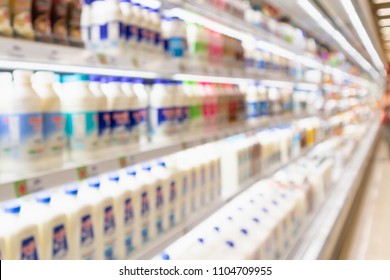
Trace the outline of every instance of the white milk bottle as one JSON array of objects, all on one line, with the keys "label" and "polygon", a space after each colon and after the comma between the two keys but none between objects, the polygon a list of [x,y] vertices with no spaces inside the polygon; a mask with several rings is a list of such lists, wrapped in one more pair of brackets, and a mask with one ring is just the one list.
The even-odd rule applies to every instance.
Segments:
[{"label": "white milk bottle", "polygon": [[151,9],[151,14],[150,12],[151,20],[152,24],[154,33],[154,40],[153,42],[154,48],[155,53],[161,55],[163,50],[162,37],[162,25],[161,14],[159,9]]},{"label": "white milk bottle", "polygon": [[100,181],[97,179],[89,179],[83,187],[79,190],[80,199],[93,205],[93,220],[95,231],[96,241],[98,245],[96,254],[96,258],[100,260],[102,259],[111,260],[118,259],[119,254],[118,249],[119,244],[118,235],[116,211],[113,196],[102,190]]},{"label": "white milk bottle", "polygon": [[72,75],[67,75],[63,77],[63,92],[61,101],[62,107],[62,111],[66,119],[66,134],[68,142],[69,155],[71,160],[76,161],[85,161],[95,157],[98,146],[98,116],[97,112],[98,106],[96,97],[92,93],[89,88],[89,78],[87,75],[77,74]]},{"label": "white milk bottle", "polygon": [[[3,227],[3,226],[0,221],[0,260],[9,260],[10,258],[9,253],[7,246],[7,232],[11,229],[9,228],[7,229]],[[1,216],[0,214],[0,218],[1,220]]]},{"label": "white milk bottle", "polygon": [[79,187],[76,185],[67,185],[61,192],[57,193],[52,196],[52,206],[59,210],[63,210],[66,209],[65,213],[67,218],[67,224],[69,231],[68,240],[70,256],[70,259],[79,260],[91,260],[96,259],[97,247],[98,246],[96,238],[96,230],[94,222],[95,222],[92,204],[79,198]]},{"label": "white milk bottle", "polygon": [[108,108],[108,101],[106,95],[102,92],[101,85],[102,77],[97,75],[89,75],[89,88],[97,100],[98,127],[98,146],[97,155],[101,156],[106,155],[109,150],[111,143],[111,113]]},{"label": "white milk bottle", "polygon": [[175,90],[176,112],[177,124],[176,131],[179,133],[183,134],[189,131],[189,101],[188,96],[184,93],[183,88],[183,84],[180,80],[176,82]]},{"label": "white milk bottle", "polygon": [[118,152],[125,151],[129,145],[130,135],[129,126],[130,128],[130,118],[129,113],[131,106],[131,102],[127,96],[123,93],[121,86],[122,82],[120,77],[106,77],[104,85],[103,84],[102,89],[107,98],[108,109],[111,113],[111,150],[114,152]]},{"label": "white milk bottle", "polygon": [[151,193],[150,189],[151,187],[151,178],[143,175],[145,175],[143,172],[134,168],[127,168],[124,175],[120,177],[120,183],[123,187],[128,188],[134,189],[134,204],[133,202],[134,212],[135,229],[134,238],[134,246],[136,249],[148,243],[151,239],[152,218],[152,214]]},{"label": "white milk bottle", "polygon": [[43,133],[45,149],[45,166],[49,168],[58,167],[62,165],[63,161],[65,146],[65,120],[61,111],[61,103],[60,99],[53,89],[54,73],[50,72],[36,72],[33,77],[33,86],[35,91],[37,92],[41,99],[43,115]]},{"label": "white milk bottle", "polygon": [[157,166],[153,166],[153,172],[163,180],[167,182],[166,185],[166,203],[167,207],[166,220],[165,224],[167,225],[167,228],[172,228],[176,226],[180,221],[179,195],[182,190],[180,186],[181,183],[177,180],[180,178],[169,169],[167,167],[167,163],[164,161],[158,161]]},{"label": "white milk bottle", "polygon": [[157,189],[158,185],[158,181],[151,173],[151,166],[147,164],[146,165],[140,166],[137,171],[137,178],[140,182],[141,186],[141,192],[142,196],[141,201],[141,222],[140,220],[141,227],[139,227],[141,231],[141,242],[143,245],[155,238],[157,234],[156,225],[156,218],[155,220],[156,212],[156,197],[155,193]]},{"label": "white milk bottle", "polygon": [[17,70],[13,72],[14,82],[13,88],[8,87],[8,91],[3,98],[3,112],[2,137],[3,147],[2,154],[3,170],[14,173],[23,173],[23,174],[40,170],[43,163],[43,127],[42,106],[40,97],[33,90],[31,82],[32,72],[28,71]]},{"label": "white milk bottle", "polygon": [[134,91],[132,81],[134,80],[123,76],[122,81],[122,90],[126,96],[129,100],[130,104],[130,108],[129,113],[130,123],[128,129],[130,134],[129,139],[129,147],[134,148],[138,147],[140,140],[140,132],[141,116],[143,108],[141,101],[138,96]]},{"label": "white milk bottle", "polygon": [[198,155],[196,154],[194,149],[191,149],[186,151],[185,156],[183,160],[188,164],[188,166],[190,173],[190,183],[191,205],[191,212],[193,213],[199,210],[201,203],[201,171],[198,158],[197,157]]},{"label": "white milk bottle", "polygon": [[149,135],[148,131],[149,115],[148,111],[149,107],[149,95],[146,90],[145,87],[145,82],[141,79],[135,79],[133,82],[133,89],[136,95],[137,95],[139,107],[138,113],[139,121],[139,125],[140,143],[146,143],[148,140],[148,135]]},{"label": "white milk bottle", "polygon": [[22,206],[25,208],[25,216],[37,223],[39,232],[40,240],[42,240],[40,248],[41,255],[41,259],[46,260],[68,260],[72,258],[69,240],[70,232],[67,219],[65,214],[64,209],[60,210],[52,206],[51,199],[51,193],[47,192],[36,194],[35,201],[27,202]]},{"label": "white milk bottle", "polygon": [[167,229],[167,215],[168,211],[167,206],[167,187],[169,180],[168,176],[170,175],[165,172],[161,172],[157,170],[159,169],[153,167],[149,164],[144,164],[142,168],[143,168],[144,172],[150,176],[153,181],[151,190],[152,194],[154,203],[154,215],[152,218],[153,222],[152,231],[152,237],[154,238],[164,233]]},{"label": "white milk bottle", "polygon": [[259,103],[259,112],[261,117],[264,117],[269,115],[268,110],[267,90],[267,88],[263,85],[260,82],[258,85]]},{"label": "white milk bottle", "polygon": [[119,259],[127,259],[136,249],[136,243],[135,237],[136,225],[134,209],[137,206],[135,202],[136,196],[136,189],[140,187],[134,176],[124,175],[127,179],[122,179],[119,174],[113,173],[114,174],[109,174],[107,179],[103,181],[102,190],[114,196],[114,200],[116,211],[118,238],[118,255]]},{"label": "white milk bottle", "polygon": [[151,132],[155,142],[166,141],[172,138],[175,128],[175,117],[176,115],[174,95],[172,91],[169,90],[173,88],[170,85],[171,81],[156,80],[152,90],[150,94],[150,114]]},{"label": "white milk bottle", "polygon": [[191,122],[191,127],[196,131],[202,131],[204,127],[203,103],[204,101],[202,91],[202,87],[200,86],[195,82],[190,82],[191,87],[190,88],[192,97],[191,108],[190,106]]},{"label": "white milk bottle", "polygon": [[81,32],[81,37],[84,44],[85,48],[90,49],[92,48],[91,35],[92,10],[91,5],[94,0],[84,0],[83,3],[81,14],[80,22]]},{"label": "white milk bottle", "polygon": [[7,258],[11,260],[37,260],[41,258],[41,252],[38,250],[42,247],[37,224],[26,217],[23,209],[18,201],[14,201],[6,204],[3,209],[3,215],[1,215],[1,226],[4,230],[3,235],[5,238],[5,244],[7,252]]},{"label": "white milk bottle", "polygon": [[117,0],[94,0],[91,5],[91,14],[92,12],[91,23],[92,27],[91,32],[92,43],[95,49],[109,53],[116,54],[120,51],[120,48],[123,42],[124,33],[123,30],[123,18],[122,13],[119,7]]},{"label": "white milk bottle", "polygon": [[119,0],[119,5],[123,18],[123,37],[125,50],[134,50],[137,34],[133,32],[137,30],[133,28],[134,24],[133,17],[134,16],[133,12],[133,8],[131,0]]}]

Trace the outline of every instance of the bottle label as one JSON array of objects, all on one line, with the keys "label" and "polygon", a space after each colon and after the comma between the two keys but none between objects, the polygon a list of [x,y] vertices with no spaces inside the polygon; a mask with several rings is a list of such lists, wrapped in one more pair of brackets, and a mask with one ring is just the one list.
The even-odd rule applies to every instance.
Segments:
[{"label": "bottle label", "polygon": [[176,116],[176,108],[174,107],[169,107],[167,108],[156,108],[152,109],[151,114],[152,112],[152,124],[153,132],[157,134],[163,134],[168,135],[174,132],[174,128]]},{"label": "bottle label", "polygon": [[143,28],[142,27],[138,27],[137,34],[138,32],[137,37],[138,43],[142,43],[144,40],[144,36],[145,32]]},{"label": "bottle label", "polygon": [[258,109],[258,103],[256,102],[247,102],[246,105],[246,112],[247,118],[257,118],[259,116]]},{"label": "bottle label", "polygon": [[266,62],[263,60],[259,60],[257,63],[257,67],[259,70],[263,70],[268,69],[267,66]]},{"label": "bottle label", "polygon": [[184,53],[185,47],[183,38],[179,37],[173,37],[168,39],[168,45],[169,53],[170,53],[172,57],[177,58],[183,57],[184,55]]},{"label": "bottle label", "polygon": [[128,256],[135,250],[133,242],[133,234],[134,212],[133,208],[132,199],[131,198],[127,198],[124,203],[124,224],[126,225],[125,236],[125,240],[126,256]]},{"label": "bottle label", "polygon": [[65,145],[65,119],[62,113],[43,113],[43,131],[44,141],[47,148],[47,152],[50,154],[61,155]]},{"label": "bottle label", "polygon": [[188,122],[189,121],[190,113],[190,108],[188,107],[181,107],[179,111],[179,115],[178,120],[180,124],[184,124]]},{"label": "bottle label", "polygon": [[36,113],[29,114],[14,114],[0,115],[0,133],[1,131],[0,139],[2,156],[23,160],[29,160],[40,159],[43,154],[43,119],[42,114]]},{"label": "bottle label", "polygon": [[154,45],[157,47],[161,45],[162,37],[161,39],[161,34],[160,32],[156,32],[155,35],[154,41]]},{"label": "bottle label", "polygon": [[269,114],[268,111],[268,102],[266,101],[261,101],[260,104],[260,115],[263,116],[267,116]]},{"label": "bottle label", "polygon": [[124,215],[125,219],[124,221],[125,225],[129,226],[133,224],[134,220],[134,213],[133,209],[132,200],[133,199],[129,198],[125,200],[124,211]]},{"label": "bottle label", "polygon": [[130,119],[129,112],[127,111],[115,111],[111,113],[111,122],[112,140],[114,145],[120,145],[127,144],[129,140],[128,126],[129,128],[130,126]]},{"label": "bottle label", "polygon": [[113,21],[100,25],[99,28],[99,40],[102,41],[106,41],[108,47],[118,47],[120,43],[120,39],[124,37],[123,25],[121,22],[117,21]]},{"label": "bottle label", "polygon": [[175,181],[171,181],[169,191],[169,197],[170,209],[171,209],[169,217],[170,225],[170,227],[174,227],[172,226],[176,225],[176,219],[175,210],[176,206],[175,204],[177,200],[177,192],[176,183]]},{"label": "bottle label", "polygon": [[115,218],[113,207],[112,204],[104,209],[104,234],[105,242],[104,251],[105,259],[107,260],[111,260],[115,259],[115,233],[116,229]]},{"label": "bottle label", "polygon": [[80,243],[82,259],[85,260],[90,260],[94,259],[94,247],[93,249],[94,237],[93,222],[91,216],[92,215],[86,215],[81,218],[81,238]]},{"label": "bottle label", "polygon": [[255,60],[250,58],[249,58],[245,60],[245,64],[246,68],[254,68],[255,66]]},{"label": "bottle label", "polygon": [[130,25],[126,25],[125,30],[125,37],[127,42],[133,41],[137,39],[138,37],[138,30],[136,26]]},{"label": "bottle label", "polygon": [[53,246],[52,259],[57,260],[63,259],[67,256],[68,252],[68,244],[67,237],[65,229],[65,226],[62,224],[55,227],[54,226],[53,233]]},{"label": "bottle label", "polygon": [[95,112],[87,112],[83,113],[65,113],[66,121],[66,135],[68,139],[71,150],[78,151],[94,151],[97,147],[98,143],[97,139],[98,127],[97,123],[98,121],[98,114]]},{"label": "bottle label", "polygon": [[34,236],[31,236],[27,238],[21,241],[21,260],[38,260],[38,254],[36,241]]}]

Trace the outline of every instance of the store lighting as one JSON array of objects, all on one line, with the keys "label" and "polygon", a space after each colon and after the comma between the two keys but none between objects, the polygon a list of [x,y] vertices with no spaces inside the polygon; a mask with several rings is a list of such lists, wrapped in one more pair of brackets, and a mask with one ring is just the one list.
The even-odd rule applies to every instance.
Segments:
[{"label": "store lighting", "polygon": [[385,16],[389,16],[390,14],[390,8],[381,8],[383,9],[378,9],[377,11],[377,15],[381,17]]},{"label": "store lighting", "polygon": [[354,48],[340,32],[331,25],[329,21],[325,19],[325,18],[310,1],[306,0],[298,0],[298,4],[318,23],[321,28],[334,38],[345,51],[347,53],[364,69],[371,74],[371,76],[375,78],[379,77],[379,74],[363,56]]},{"label": "store lighting", "polygon": [[241,78],[224,77],[214,76],[206,76],[200,75],[184,74],[180,73],[182,74],[177,74],[173,75],[173,79],[175,80],[182,81],[191,81],[200,82],[213,83],[234,84],[238,84],[254,82],[255,81],[251,79]]},{"label": "store lighting", "polygon": [[381,19],[378,21],[378,25],[383,27],[388,26],[390,26],[390,18],[385,18],[387,19]]},{"label": "store lighting", "polygon": [[142,71],[129,70],[121,69],[115,69],[113,68],[109,69],[102,67],[91,67],[79,66],[67,65],[43,63],[28,62],[16,61],[0,60],[0,69],[8,70],[11,69],[16,69],[45,71],[49,71],[63,73],[77,73],[84,74],[103,75],[131,77],[149,79],[153,79],[158,77],[157,73]]},{"label": "store lighting", "polygon": [[390,3],[390,0],[374,0],[372,1],[376,4],[379,4]]},{"label": "store lighting", "polygon": [[[345,10],[348,15],[350,20],[353,25],[363,44],[375,65],[377,69],[381,72],[383,76],[386,74],[385,67],[380,57],[369,36],[361,21],[351,0],[345,0],[341,2]],[[390,28],[382,28],[381,31],[384,30],[390,34]]]}]

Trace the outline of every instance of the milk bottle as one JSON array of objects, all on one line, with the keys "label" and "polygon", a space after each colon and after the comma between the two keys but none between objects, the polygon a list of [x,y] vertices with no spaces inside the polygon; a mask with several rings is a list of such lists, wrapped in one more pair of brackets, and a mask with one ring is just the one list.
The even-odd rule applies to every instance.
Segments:
[{"label": "milk bottle", "polygon": [[191,192],[190,190],[191,198],[191,212],[195,212],[199,210],[201,203],[201,171],[199,163],[199,160],[196,154],[194,149],[189,149],[191,150],[187,150],[185,156],[183,160],[187,162],[190,173],[190,186]]},{"label": "milk bottle", "polygon": [[152,218],[153,222],[152,231],[152,238],[156,237],[165,232],[167,228],[168,213],[167,210],[167,192],[169,181],[169,176],[170,174],[166,172],[162,172],[149,164],[144,164],[142,168],[143,168],[144,172],[150,176],[152,181],[153,181],[152,186],[150,189],[152,193],[154,204],[154,215]]},{"label": "milk bottle", "polygon": [[136,25],[135,16],[133,12],[133,6],[131,0],[119,0],[119,5],[121,12],[123,16],[123,38],[125,42],[124,46],[126,51],[127,50],[134,50],[137,41],[138,31]]},{"label": "milk bottle", "polygon": [[162,180],[166,182],[166,195],[165,193],[167,208],[166,219],[165,223],[167,226],[167,228],[172,228],[176,226],[180,221],[179,219],[180,217],[179,198],[181,187],[179,187],[180,183],[176,174],[174,174],[171,170],[167,168],[167,165],[165,161],[158,161],[157,166],[152,167],[157,177],[158,175]]},{"label": "milk bottle", "polygon": [[150,94],[150,119],[152,135],[156,141],[165,141],[171,138],[175,130],[175,119],[176,115],[174,95],[170,89],[172,89],[170,81],[156,80],[153,89]]},{"label": "milk bottle", "polygon": [[129,109],[130,124],[128,130],[130,134],[129,141],[129,148],[133,148],[137,147],[140,141],[140,127],[142,119],[142,113],[144,109],[138,96],[133,89],[132,78],[122,77],[122,90],[130,102],[130,111]]},{"label": "milk bottle", "polygon": [[260,116],[259,99],[259,95],[257,89],[257,83],[253,83],[248,86],[246,97],[246,118],[250,121],[256,121],[259,116]]},{"label": "milk bottle", "polygon": [[136,217],[134,209],[139,205],[135,202],[137,193],[136,190],[140,187],[134,176],[127,175],[120,177],[119,174],[113,173],[115,174],[109,174],[107,179],[103,181],[102,190],[114,196],[114,202],[116,210],[118,238],[118,255],[120,259],[127,259],[135,251],[138,241],[135,237],[136,225]]},{"label": "milk bottle", "polygon": [[113,196],[101,189],[101,182],[97,179],[89,179],[86,183],[80,190],[79,194],[82,201],[90,203],[93,205],[93,222],[95,230],[96,241],[98,245],[96,253],[96,258],[110,260],[118,259],[119,255],[119,249],[118,230],[117,226],[118,224],[116,214],[117,213]]},{"label": "milk bottle", "polygon": [[0,260],[6,260],[10,259],[8,249],[6,248],[7,240],[7,236],[6,234],[9,229],[6,229],[2,227],[0,227]]},{"label": "milk bottle", "polygon": [[0,82],[3,88],[3,94],[0,94],[0,159],[1,157],[0,164],[0,170],[6,170],[2,163],[7,163],[2,159],[6,157],[5,156],[6,152],[9,148],[11,143],[7,137],[7,133],[8,129],[5,121],[7,112],[6,100],[13,93],[12,74],[10,73],[4,72],[0,74]]},{"label": "milk bottle", "polygon": [[185,25],[183,21],[179,18],[177,17],[173,17],[168,19],[167,20],[167,35],[166,33],[168,40],[168,49],[169,53],[172,58],[181,58],[184,56],[185,52]]},{"label": "milk bottle", "polygon": [[61,111],[61,104],[60,99],[53,89],[54,73],[50,72],[36,72],[33,77],[33,85],[34,89],[41,99],[43,115],[43,133],[45,149],[45,166],[50,168],[62,166],[65,147],[65,120]]},{"label": "milk bottle", "polygon": [[187,94],[191,97],[190,108],[191,129],[195,131],[201,131],[203,128],[203,121],[204,123],[203,114],[203,101],[201,88],[198,86],[196,82],[188,82],[187,91],[186,96]]},{"label": "milk bottle", "polygon": [[59,210],[63,210],[66,209],[65,213],[67,218],[67,224],[69,232],[68,239],[70,258],[68,259],[83,260],[91,260],[96,259],[97,248],[96,231],[96,226],[94,223],[95,220],[93,211],[93,207],[91,203],[81,199],[79,195],[79,187],[76,185],[68,185],[61,192],[57,193],[52,196],[52,206]]},{"label": "milk bottle", "polygon": [[17,70],[13,72],[14,82],[13,87],[5,86],[6,91],[8,87],[8,92],[3,94],[4,102],[3,107],[1,137],[3,145],[2,155],[3,169],[10,172],[17,173],[34,172],[41,169],[43,162],[43,127],[42,106],[40,97],[36,94],[32,87],[31,80],[32,72],[28,71]]},{"label": "milk bottle", "polygon": [[112,142],[111,151],[118,152],[125,151],[128,145],[129,145],[130,135],[129,127],[131,127],[129,112],[131,107],[131,101],[124,93],[121,88],[122,82],[120,77],[106,77],[104,85],[102,87],[103,92],[107,98],[107,107],[111,114],[111,138]]},{"label": "milk bottle", "polygon": [[176,88],[175,86],[176,92],[175,96],[176,98],[177,118],[178,122],[177,127],[177,132],[184,134],[184,133],[188,132],[189,128],[190,116],[190,108],[189,110],[190,104],[190,100],[189,96],[185,94],[183,89],[182,82],[178,81],[176,83]]},{"label": "milk bottle", "polygon": [[[157,179],[151,173],[151,166],[147,164],[138,168],[137,173],[137,180],[139,180],[141,185],[141,195],[142,193],[141,202],[141,217],[140,221],[141,227],[140,226],[141,234],[141,243],[145,244],[151,240],[157,235],[157,231],[156,210],[157,199],[156,192],[158,191],[159,183]],[[161,201],[162,196],[160,191],[158,203],[160,207]],[[159,223],[161,230],[162,223]],[[161,206],[160,211],[161,213]]]},{"label": "milk bottle", "polygon": [[81,30],[81,37],[84,44],[85,48],[90,49],[92,48],[91,35],[91,30],[92,10],[91,5],[94,0],[84,0],[83,3],[81,14],[80,24]]},{"label": "milk bottle", "polygon": [[139,127],[140,139],[140,143],[146,143],[148,139],[148,127],[149,117],[148,113],[149,103],[149,94],[146,92],[145,85],[144,81],[141,79],[135,79],[133,82],[133,89],[135,93],[137,96],[140,108],[138,112],[139,118]]},{"label": "milk bottle", "polygon": [[148,28],[147,23],[146,25],[145,20],[143,12],[143,8],[140,3],[134,2],[133,3],[133,15],[137,22],[137,47],[139,50],[143,50],[147,49],[147,39],[146,37],[147,33],[147,29],[145,28]]},{"label": "milk bottle", "polygon": [[66,134],[68,141],[69,156],[74,161],[84,161],[95,157],[98,146],[98,113],[97,115],[98,106],[97,99],[92,93],[89,88],[89,78],[87,75],[77,74],[63,76],[63,92],[61,100],[62,111],[66,119]]},{"label": "milk bottle", "polygon": [[96,49],[110,53],[117,54],[120,49],[124,37],[123,30],[123,17],[120,9],[117,0],[94,0],[91,5],[91,14],[92,12],[91,23],[92,26],[91,31],[92,43],[95,49]]},{"label": "milk bottle", "polygon": [[41,258],[41,252],[39,251],[41,247],[41,241],[37,224],[26,217],[23,209],[18,201],[6,203],[3,209],[3,215],[1,215],[1,227],[3,230],[3,234],[5,241],[5,245],[7,253],[7,258],[11,260],[37,260]]},{"label": "milk bottle", "polygon": [[26,202],[24,206],[26,211],[25,216],[38,224],[40,240],[43,240],[40,247],[41,259],[46,260],[62,260],[71,259],[70,250],[69,237],[71,233],[69,230],[68,223],[64,210],[58,210],[51,205],[51,193],[43,192],[35,196],[35,202]]},{"label": "milk bottle", "polygon": [[108,108],[108,103],[107,98],[104,94],[101,89],[101,85],[102,77],[97,75],[89,75],[89,88],[97,100],[98,124],[98,148],[97,155],[101,156],[106,154],[110,148],[111,142],[111,113]]}]

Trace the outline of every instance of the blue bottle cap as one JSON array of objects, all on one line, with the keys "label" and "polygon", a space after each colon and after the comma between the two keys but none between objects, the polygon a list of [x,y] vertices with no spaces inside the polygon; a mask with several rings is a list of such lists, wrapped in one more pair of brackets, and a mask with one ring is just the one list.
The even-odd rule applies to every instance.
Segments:
[{"label": "blue bottle cap", "polygon": [[85,74],[74,74],[70,75],[66,75],[62,76],[62,79],[63,83],[76,82],[85,82],[89,81],[89,76]]},{"label": "blue bottle cap", "polygon": [[241,229],[240,232],[245,235],[248,235],[248,230],[245,229]]},{"label": "blue bottle cap", "polygon": [[234,248],[235,246],[234,242],[232,241],[226,241],[226,243],[229,247]]},{"label": "blue bottle cap", "polygon": [[106,80],[105,78],[105,82],[108,83],[117,83],[122,81],[121,77],[113,76],[108,76]]},{"label": "blue bottle cap", "polygon": [[170,255],[165,253],[164,252],[161,256],[162,260],[170,260]]},{"label": "blue bottle cap", "polygon": [[36,201],[39,203],[46,204],[50,204],[51,200],[51,194],[48,192],[44,192],[42,193],[38,193],[35,197]]},{"label": "blue bottle cap", "polygon": [[65,187],[65,193],[68,195],[77,196],[78,194],[79,187],[77,185],[73,184],[71,185],[69,185]]},{"label": "blue bottle cap", "polygon": [[150,172],[152,168],[150,164],[144,164],[143,166],[142,164],[142,169],[146,171]]},{"label": "blue bottle cap", "polygon": [[133,168],[129,168],[126,170],[126,174],[133,176],[136,176],[137,174],[136,170]]},{"label": "blue bottle cap", "polygon": [[165,162],[160,160],[160,161],[157,162],[157,165],[162,167],[166,167],[166,163]]},{"label": "blue bottle cap", "polygon": [[14,214],[19,214],[21,210],[21,205],[19,201],[14,201],[10,202],[3,206],[5,207],[3,208],[5,213]]},{"label": "blue bottle cap", "polygon": [[101,82],[102,78],[102,76],[100,75],[89,75],[89,81],[92,82]]},{"label": "blue bottle cap", "polygon": [[100,188],[100,184],[101,184],[100,180],[96,178],[92,178],[94,179],[89,179],[88,182],[88,186],[91,187],[96,188]]},{"label": "blue bottle cap", "polygon": [[135,80],[133,78],[127,77],[122,77],[121,79],[123,83],[131,83]]},{"label": "blue bottle cap", "polygon": [[118,173],[112,173],[108,175],[108,177],[109,181],[119,182],[120,177]]},{"label": "blue bottle cap", "polygon": [[134,79],[133,82],[133,83],[138,84],[144,84],[144,80],[142,79],[136,78],[138,79]]}]

